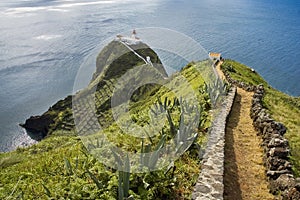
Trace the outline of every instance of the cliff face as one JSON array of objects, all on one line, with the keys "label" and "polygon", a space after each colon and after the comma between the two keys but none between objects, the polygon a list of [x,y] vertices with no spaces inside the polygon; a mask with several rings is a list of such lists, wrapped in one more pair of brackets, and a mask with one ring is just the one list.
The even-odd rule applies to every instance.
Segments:
[{"label": "cliff face", "polygon": [[[112,41],[98,54],[96,62],[96,70],[91,81],[90,86],[82,91],[82,93],[88,93],[90,88],[96,87],[95,100],[97,112],[97,116],[101,125],[105,127],[111,124],[112,120],[112,115],[109,110],[111,105],[111,97],[114,87],[118,78],[128,71],[130,69],[145,64],[145,61],[136,55],[132,50],[133,50],[146,60],[146,57],[149,57],[154,66],[163,76],[167,76],[166,70],[162,67],[161,62],[158,56],[150,47],[143,43],[136,44],[127,46],[118,41]],[[40,116],[32,116],[26,120],[24,124],[19,124],[31,135],[33,139],[39,140],[55,131],[60,130],[70,132],[74,132],[74,122],[72,108],[72,100],[73,96],[70,95],[64,99],[59,101],[51,107],[45,113]],[[143,98],[143,94],[153,90],[159,86],[145,85],[136,90],[132,96],[132,100],[136,101],[141,98]]]}]

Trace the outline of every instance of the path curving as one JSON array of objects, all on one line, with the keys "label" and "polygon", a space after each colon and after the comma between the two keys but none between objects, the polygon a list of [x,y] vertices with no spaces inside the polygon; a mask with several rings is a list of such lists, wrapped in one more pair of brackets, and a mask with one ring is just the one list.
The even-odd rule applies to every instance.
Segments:
[{"label": "path curving", "polygon": [[[269,193],[267,177],[266,176],[266,169],[263,163],[263,156],[264,154],[262,146],[261,148],[262,139],[257,135],[257,131],[254,129],[253,122],[250,116],[250,111],[252,103],[253,92],[248,92],[240,88],[237,88],[236,96],[230,113],[228,117],[225,133],[225,146],[224,177],[223,181],[224,185],[224,200],[273,200],[276,198],[271,194]],[[222,79],[226,79],[220,68],[222,63],[220,62],[216,67],[219,74]]]}]

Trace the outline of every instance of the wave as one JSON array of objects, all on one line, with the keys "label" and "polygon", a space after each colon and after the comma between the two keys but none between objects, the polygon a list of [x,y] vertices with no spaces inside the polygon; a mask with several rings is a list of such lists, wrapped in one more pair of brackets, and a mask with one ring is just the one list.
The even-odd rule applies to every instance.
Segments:
[{"label": "wave", "polygon": [[111,4],[115,4],[133,2],[139,2],[136,0],[104,0],[100,1],[80,2],[75,2],[66,0],[63,2],[67,2],[69,3],[65,3],[56,5],[36,6],[26,6],[22,7],[10,8],[6,9],[2,14],[6,15],[15,16],[21,15],[22,16],[27,15],[31,15],[39,11],[51,11],[62,12],[66,12],[70,11],[65,8],[70,8],[74,7],[83,6]]},{"label": "wave", "polygon": [[34,39],[41,40],[49,40],[59,38],[63,36],[61,35],[39,35],[41,36],[34,37]]}]

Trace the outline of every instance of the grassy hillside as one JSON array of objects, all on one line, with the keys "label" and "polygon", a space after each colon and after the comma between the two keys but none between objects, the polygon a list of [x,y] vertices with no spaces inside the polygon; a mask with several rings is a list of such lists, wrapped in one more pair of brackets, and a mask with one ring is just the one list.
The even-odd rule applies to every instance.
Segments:
[{"label": "grassy hillside", "polygon": [[[19,148],[15,151],[0,154],[0,199],[118,199],[119,175],[114,169],[105,166],[92,157],[71,128],[65,129],[65,118],[70,117],[70,109],[68,106],[56,113],[57,122],[50,135],[40,142],[28,148]],[[199,149],[205,140],[205,134],[210,122],[209,114],[210,104],[207,95],[203,89],[203,81],[197,69],[202,67],[205,62],[195,64],[191,64],[172,76],[167,82],[171,87],[178,88],[178,94],[184,96],[186,92],[185,86],[178,87],[182,75],[186,78],[194,90],[199,102],[199,107],[203,108],[201,115],[201,124],[195,132],[199,134],[193,145],[172,166],[166,167],[159,171],[130,175],[129,195],[131,195],[136,199],[186,199],[190,198],[191,193],[198,177],[200,168]],[[138,125],[145,125],[149,120],[148,112],[151,105],[157,103],[158,98],[163,102],[165,98],[173,101],[174,93],[165,87],[152,87],[142,92],[143,95],[130,102],[131,111],[130,116]],[[99,122],[106,125],[104,131],[98,134],[106,134],[114,144],[132,152],[141,150],[141,140],[122,133],[118,126],[110,120],[111,108],[107,107],[103,112],[99,112]],[[103,100],[105,91],[111,89],[105,84],[96,91],[96,104],[97,109],[103,109],[103,103],[108,100]],[[175,106],[170,112],[175,126],[177,129],[180,116],[180,108]],[[155,147],[160,139],[159,135],[152,138],[144,139],[143,144]],[[171,128],[167,119],[163,131],[171,139]]]},{"label": "grassy hillside", "polygon": [[248,67],[240,63],[230,60],[226,60],[221,67],[225,70],[229,72],[231,77],[237,80],[240,80],[253,85],[263,84],[265,88],[265,95],[263,101],[264,105],[269,111],[271,115],[275,120],[283,123],[287,128],[287,132],[285,136],[289,141],[291,149],[291,154],[290,156],[294,169],[293,169],[296,176],[300,177],[300,97],[292,97],[277,90],[271,87],[260,75],[253,71]]},{"label": "grassy hillside", "polygon": [[[96,62],[96,71],[94,74],[93,79],[89,86],[76,95],[84,96],[94,89],[95,91],[95,100],[97,112],[97,116],[101,125],[105,127],[109,126],[112,121],[112,115],[109,111],[110,105],[110,98],[118,79],[129,70],[145,64],[143,60],[138,57],[123,44],[116,41],[112,41],[98,54]],[[73,98],[71,95],[51,106],[42,116],[29,117],[22,126],[32,133],[37,139],[41,139],[41,135],[44,136],[52,134],[56,130],[64,130],[69,132],[74,130],[74,122],[72,110],[72,102]],[[150,47],[143,43],[137,43],[139,44],[130,45],[130,48],[134,49],[138,54],[145,58],[149,56],[153,65],[163,76],[167,77],[167,74],[158,56]],[[138,89],[133,95],[133,100],[138,100],[139,97],[144,95],[143,93],[159,87],[151,85],[145,85]],[[139,73],[136,71],[135,79],[139,78]],[[77,114],[83,114],[82,112]],[[133,82],[137,80],[133,80]]]}]

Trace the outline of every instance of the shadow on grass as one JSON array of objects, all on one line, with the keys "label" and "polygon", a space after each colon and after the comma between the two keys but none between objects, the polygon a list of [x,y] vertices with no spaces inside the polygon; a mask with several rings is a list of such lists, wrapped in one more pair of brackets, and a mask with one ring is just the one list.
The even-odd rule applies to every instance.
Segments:
[{"label": "shadow on grass", "polygon": [[234,102],[232,109],[227,122],[225,137],[225,154],[224,175],[224,200],[241,200],[242,198],[242,193],[240,187],[239,181],[238,170],[236,160],[234,145],[233,128],[237,127],[239,119],[240,119],[241,111],[241,95],[237,93]]}]

